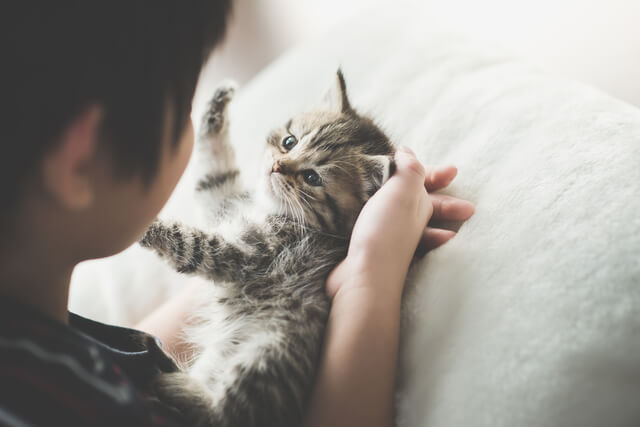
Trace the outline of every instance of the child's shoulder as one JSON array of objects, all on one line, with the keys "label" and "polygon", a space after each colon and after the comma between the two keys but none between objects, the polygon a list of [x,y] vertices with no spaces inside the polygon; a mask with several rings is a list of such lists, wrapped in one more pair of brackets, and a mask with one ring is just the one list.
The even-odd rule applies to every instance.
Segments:
[{"label": "child's shoulder", "polygon": [[171,360],[164,355],[151,336],[136,331],[105,325],[70,314],[69,326],[58,323],[30,309],[12,301],[0,299],[0,398],[0,425],[90,425],[94,426],[113,425],[117,422],[119,426],[176,425],[167,409],[152,403],[147,389],[154,374],[158,372],[177,369]]}]

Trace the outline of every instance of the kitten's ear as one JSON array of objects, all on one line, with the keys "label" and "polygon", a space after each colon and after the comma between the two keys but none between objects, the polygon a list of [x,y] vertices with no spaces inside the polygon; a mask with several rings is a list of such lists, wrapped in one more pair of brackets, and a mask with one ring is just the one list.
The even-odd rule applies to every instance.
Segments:
[{"label": "kitten's ear", "polygon": [[370,198],[395,172],[396,164],[393,155],[375,155],[373,156],[367,156],[365,163],[365,191]]},{"label": "kitten's ear", "polygon": [[345,80],[341,69],[339,67],[336,73],[334,82],[325,95],[323,103],[333,111],[344,113],[351,111],[352,109],[348,98]]}]

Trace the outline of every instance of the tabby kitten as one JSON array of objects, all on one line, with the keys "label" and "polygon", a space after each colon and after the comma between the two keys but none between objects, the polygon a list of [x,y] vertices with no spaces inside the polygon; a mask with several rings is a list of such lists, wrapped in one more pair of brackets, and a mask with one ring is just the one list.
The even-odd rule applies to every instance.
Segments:
[{"label": "tabby kitten", "polygon": [[198,148],[209,173],[199,181],[196,192],[207,199],[212,230],[200,230],[177,223],[154,222],[140,242],[166,259],[180,272],[199,275],[213,282],[198,314],[201,321],[189,335],[198,350],[194,361],[185,371],[161,375],[156,383],[160,398],[180,411],[195,425],[229,427],[246,426],[299,426],[314,380],[330,305],[323,286],[331,269],[345,257],[354,221],[366,201],[394,171],[393,146],[385,135],[370,119],[361,116],[350,106],[342,73],[338,70],[330,102],[313,111],[294,118],[268,136],[262,179],[256,191],[248,194],[241,186],[232,148],[228,140],[227,106],[234,93],[233,87],[221,87],[215,93],[203,118],[198,135]]}]

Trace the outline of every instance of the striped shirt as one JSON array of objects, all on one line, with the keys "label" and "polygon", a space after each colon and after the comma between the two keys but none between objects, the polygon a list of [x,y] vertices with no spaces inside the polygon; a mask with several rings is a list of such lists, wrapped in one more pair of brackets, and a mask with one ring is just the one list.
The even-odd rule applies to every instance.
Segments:
[{"label": "striped shirt", "polygon": [[170,427],[184,425],[177,414],[153,399],[150,380],[160,372],[172,372],[178,369],[173,361],[164,354],[157,339],[140,331],[101,324],[70,313],[68,325],[61,324],[13,301],[0,298],[0,426],[24,427],[29,426],[111,426],[126,427],[163,426]]}]

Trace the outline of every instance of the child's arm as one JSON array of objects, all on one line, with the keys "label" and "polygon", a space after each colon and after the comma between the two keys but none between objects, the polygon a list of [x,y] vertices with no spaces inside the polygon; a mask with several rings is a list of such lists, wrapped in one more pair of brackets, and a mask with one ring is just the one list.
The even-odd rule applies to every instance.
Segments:
[{"label": "child's arm", "polygon": [[420,240],[429,247],[437,246],[452,237],[454,233],[424,228],[432,215],[445,219],[466,220],[473,214],[473,207],[470,203],[444,196],[429,196],[424,189],[434,190],[445,186],[455,177],[455,167],[433,171],[425,179],[425,171],[411,153],[399,152],[397,156],[397,172],[371,199],[360,214],[353,233],[347,258],[336,268],[327,281],[327,291],[333,300],[317,382],[310,403],[305,425],[309,427],[322,426],[392,426],[393,394],[396,374],[401,296],[408,268]]},{"label": "child's arm", "polygon": [[168,300],[152,312],[134,327],[146,332],[160,339],[162,343],[163,349],[167,352],[179,362],[184,363],[191,359],[193,350],[192,346],[185,339],[187,335],[183,332],[188,323],[195,305],[198,291],[203,284],[199,281],[195,281],[181,289],[179,293]]}]

